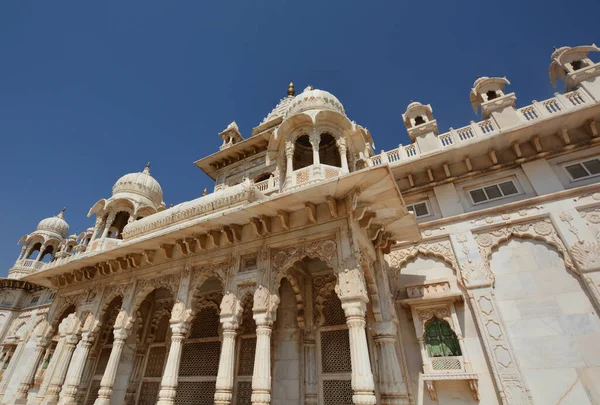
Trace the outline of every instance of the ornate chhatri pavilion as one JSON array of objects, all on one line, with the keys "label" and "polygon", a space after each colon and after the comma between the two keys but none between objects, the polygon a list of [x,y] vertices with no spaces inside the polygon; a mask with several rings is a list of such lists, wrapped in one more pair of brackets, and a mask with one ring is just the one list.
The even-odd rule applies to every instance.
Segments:
[{"label": "ornate chhatri pavilion", "polygon": [[594,45],[557,48],[551,57],[550,80],[565,88],[550,99],[519,107],[507,78],[479,77],[470,92],[470,102],[479,118],[463,127],[440,133],[431,105],[411,102],[402,117],[412,143],[377,154],[370,131],[348,118],[343,105],[333,94],[309,86],[297,95],[294,85],[247,138],[233,121],[219,135],[224,142],[217,152],[194,163],[215,182],[214,191],[166,209],[160,184],[151,176],[149,163],[141,172],[124,175],[115,183],[110,197],[94,203],[87,216],[95,218],[95,225],[79,235],[71,235],[64,211],[39,223],[36,230],[21,239],[22,251],[6,279],[0,279],[0,404],[163,404],[343,405],[476,404],[495,405],[600,404],[600,183],[600,64],[592,59],[600,49]]}]

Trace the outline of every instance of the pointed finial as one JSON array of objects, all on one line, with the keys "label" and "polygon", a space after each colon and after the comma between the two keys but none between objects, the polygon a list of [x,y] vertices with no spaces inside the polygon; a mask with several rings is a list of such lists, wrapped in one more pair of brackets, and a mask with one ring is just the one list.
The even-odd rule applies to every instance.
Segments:
[{"label": "pointed finial", "polygon": [[202,196],[206,196],[207,194],[207,188],[204,188]]},{"label": "pointed finial", "polygon": [[555,46],[553,46],[553,50],[556,51],[557,49],[557,47]]},{"label": "pointed finial", "polygon": [[64,212],[66,211],[66,207],[63,207],[63,208],[57,216],[59,218],[63,218],[64,216]]},{"label": "pointed finial", "polygon": [[143,173],[149,174],[150,170],[150,162],[147,162],[147,163],[143,171]]},{"label": "pointed finial", "polygon": [[287,93],[289,97],[293,97],[295,94],[294,82],[290,82],[289,85],[287,92]]}]

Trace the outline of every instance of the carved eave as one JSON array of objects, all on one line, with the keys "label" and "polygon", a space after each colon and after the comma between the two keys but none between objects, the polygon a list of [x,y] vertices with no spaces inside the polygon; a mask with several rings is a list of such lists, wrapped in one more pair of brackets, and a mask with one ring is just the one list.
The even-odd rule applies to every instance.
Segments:
[{"label": "carved eave", "polygon": [[240,161],[246,158],[266,150],[269,140],[270,132],[269,131],[254,135],[248,139],[239,142],[227,148],[194,162],[195,165],[206,173],[210,177],[214,180],[216,178],[218,170],[229,165]]},{"label": "carved eave", "polygon": [[454,302],[462,301],[463,297],[462,293],[457,291],[451,291],[447,292],[429,296],[410,298],[396,300],[400,305],[406,308],[414,306],[427,306],[433,304],[438,304]]},{"label": "carved eave", "polygon": [[[559,151],[546,151],[542,149],[542,144],[540,140],[547,136],[555,136],[558,128],[565,128],[569,130],[583,126],[590,128],[590,123],[600,114],[600,104],[591,104],[569,114],[559,114],[538,120],[535,125],[524,123],[506,132],[501,132],[491,137],[484,136],[472,139],[469,143],[461,145],[460,149],[443,149],[437,152],[421,156],[417,159],[408,162],[400,161],[389,164],[396,179],[403,179],[408,177],[411,188],[415,185],[411,180],[418,173],[425,172],[429,169],[435,170],[444,166],[450,167],[445,176],[450,179],[455,178],[451,172],[451,165],[458,163],[464,163],[469,171],[473,175],[489,170],[493,165],[490,159],[490,166],[481,170],[473,171],[470,159],[488,154],[492,148],[497,151],[512,148],[515,143],[522,144],[531,142],[536,150],[536,155],[524,156],[522,161],[537,159]],[[594,135],[594,130],[590,129],[590,133]],[[592,141],[600,138],[595,136]]]},{"label": "carved eave", "polygon": [[20,279],[0,278],[0,289],[20,289],[29,292],[40,291],[43,287],[24,280]]},{"label": "carved eave", "polygon": [[[382,244],[391,241],[418,241],[421,235],[414,216],[408,214],[401,195],[388,166],[382,166],[363,170],[300,189],[293,193],[275,194],[267,198],[232,207],[216,212],[212,212],[171,223],[157,219],[157,229],[126,240],[113,248],[75,257],[70,261],[26,276],[27,281],[48,286],[62,286],[83,279],[93,278],[96,274],[105,275],[115,272],[133,269],[137,266],[144,266],[156,261],[155,256],[170,258],[189,255],[209,249],[227,248],[241,241],[241,226],[254,227],[256,237],[267,237],[273,234],[272,222],[279,221],[291,230],[290,217],[291,213],[302,212],[305,216],[316,215],[318,205],[332,208],[333,200],[340,201],[350,198],[354,203],[352,209],[368,206],[374,216],[370,221],[370,226],[378,229],[376,242]],[[356,184],[365,184],[357,190]]]}]

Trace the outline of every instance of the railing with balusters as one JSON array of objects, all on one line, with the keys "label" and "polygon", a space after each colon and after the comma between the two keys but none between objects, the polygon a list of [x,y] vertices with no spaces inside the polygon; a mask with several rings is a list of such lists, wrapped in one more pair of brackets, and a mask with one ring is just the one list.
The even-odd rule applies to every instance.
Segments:
[{"label": "railing with balusters", "polygon": [[[571,109],[584,107],[590,104],[591,101],[588,95],[580,89],[578,89],[561,95],[556,93],[556,96],[541,102],[534,101],[532,105],[525,106],[517,110],[520,114],[524,122],[528,122],[563,113]],[[495,134],[500,131],[492,119],[488,119],[476,123],[474,122],[467,126],[455,130],[451,128],[449,132],[438,135],[439,142],[442,149],[458,146],[481,136],[486,136]],[[411,159],[421,155],[415,143],[405,146],[400,145],[400,147],[389,151],[382,151],[381,153],[370,158],[371,166],[378,166],[387,163],[399,163],[405,159]]]}]

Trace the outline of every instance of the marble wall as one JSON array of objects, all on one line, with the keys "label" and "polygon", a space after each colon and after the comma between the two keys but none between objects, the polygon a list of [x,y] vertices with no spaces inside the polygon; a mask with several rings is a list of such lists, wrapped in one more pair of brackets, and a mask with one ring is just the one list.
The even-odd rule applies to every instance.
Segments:
[{"label": "marble wall", "polygon": [[579,278],[567,270],[559,253],[544,243],[531,240],[511,239],[491,255],[490,266],[496,277],[495,294],[519,363],[527,381],[535,403],[540,404],[570,403],[583,405],[600,403],[600,389],[597,383],[600,379],[600,352],[597,347],[600,340],[600,321]]},{"label": "marble wall", "polygon": [[[498,400],[483,350],[481,341],[470,310],[467,304],[459,302],[455,304],[457,315],[474,372],[479,375],[479,390],[481,397],[481,404],[491,405],[498,404]],[[441,260],[430,257],[418,256],[402,267],[401,274],[398,278],[398,288],[402,289],[404,285],[443,278],[450,280],[454,288],[458,288],[456,284],[456,277],[451,267]],[[408,309],[400,307],[397,312],[400,320],[400,329],[404,344],[404,352],[407,361],[409,380],[416,394],[419,390],[419,375],[423,370],[423,364],[416,331]],[[422,396],[417,395],[420,404],[427,405],[453,405],[457,404],[466,405],[477,404],[470,389],[467,381],[436,381],[435,385],[439,401],[432,401],[426,390]]]}]

